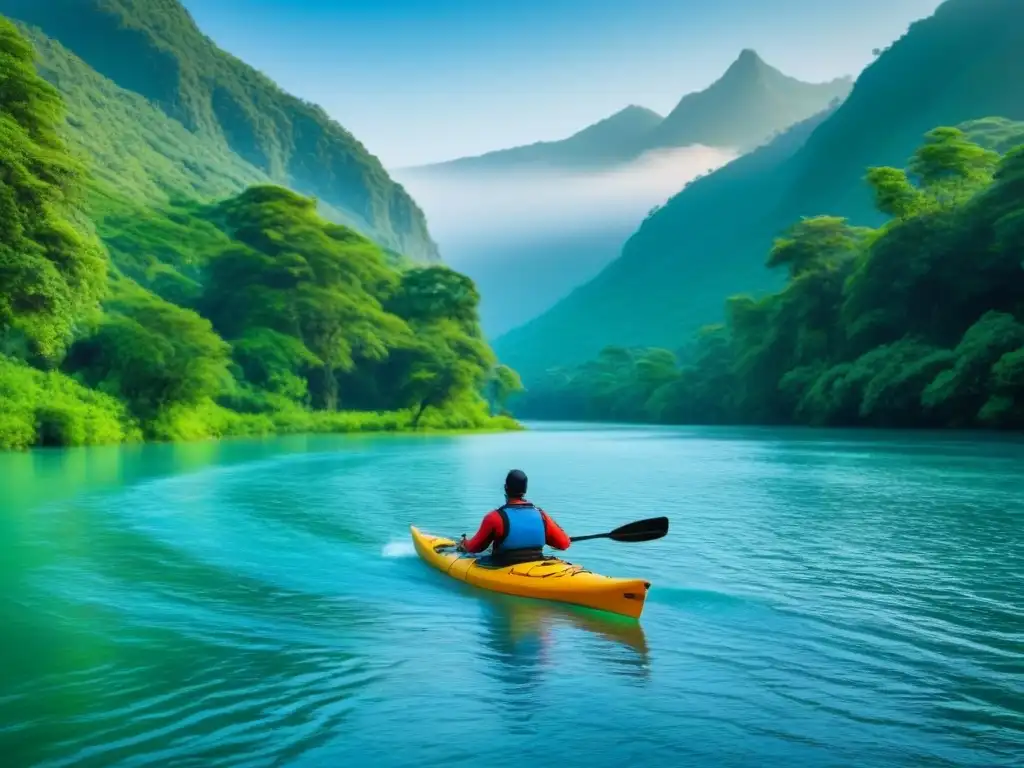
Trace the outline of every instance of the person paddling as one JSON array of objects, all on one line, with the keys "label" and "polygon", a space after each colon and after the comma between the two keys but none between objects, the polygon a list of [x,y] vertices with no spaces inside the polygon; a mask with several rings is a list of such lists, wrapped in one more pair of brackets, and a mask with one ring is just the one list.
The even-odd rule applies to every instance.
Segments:
[{"label": "person paddling", "polygon": [[468,541],[464,534],[457,547],[460,552],[479,553],[491,546],[490,564],[501,566],[540,560],[544,559],[543,547],[547,545],[559,550],[567,550],[571,540],[550,516],[525,498],[528,480],[526,474],[520,470],[511,470],[506,477],[504,487],[506,503],[485,515],[476,534]]}]

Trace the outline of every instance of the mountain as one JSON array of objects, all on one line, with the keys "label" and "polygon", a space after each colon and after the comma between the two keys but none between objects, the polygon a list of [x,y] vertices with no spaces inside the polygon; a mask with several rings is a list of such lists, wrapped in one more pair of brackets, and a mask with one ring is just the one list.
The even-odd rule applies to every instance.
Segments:
[{"label": "mountain", "polygon": [[1024,208],[1024,123],[996,117],[930,130],[905,168],[871,168],[866,175],[885,223],[878,228],[854,227],[836,217],[820,216],[801,219],[774,245],[766,267],[785,269],[788,283],[781,291],[756,299],[743,295],[726,301],[727,322],[702,330],[681,350],[605,348],[598,357],[581,365],[553,369],[514,401],[517,414],[527,417],[569,420],[719,424],[804,425],[822,427],[1024,429],[1024,276],[1020,248]]},{"label": "mountain", "polygon": [[834,101],[846,98],[853,84],[852,78],[844,77],[820,84],[806,83],[786,75],[765,63],[755,51],[746,48],[721,77],[705,90],[686,95],[654,131],[646,143],[649,148],[682,146],[696,144],[733,147],[745,151],[760,145],[774,134],[810,117]]},{"label": "mountain", "polygon": [[697,146],[650,153],[634,161],[605,169],[520,167],[516,170],[441,174],[436,177],[395,175],[416,198],[424,202],[433,232],[444,251],[447,264],[472,278],[481,293],[480,315],[485,331],[491,339],[543,312],[614,259],[639,221],[689,180],[734,158],[734,152]]},{"label": "mountain", "polygon": [[124,89],[101,75],[69,50],[36,28],[18,24],[19,31],[34,45],[36,71],[60,92],[67,111],[65,135],[77,155],[85,159],[90,167],[92,182],[101,184],[109,194],[122,196],[130,204],[167,202],[170,195],[188,192],[205,197],[216,198],[232,194],[251,184],[270,182],[270,176],[238,155],[225,143],[189,130],[142,95]]},{"label": "mountain", "polygon": [[860,75],[847,99],[826,115],[794,128],[762,148],[689,185],[648,220],[629,239],[618,259],[543,315],[494,340],[501,360],[517,368],[526,379],[549,367],[583,361],[607,345],[673,347],[684,342],[697,327],[721,320],[723,299],[730,294],[778,289],[783,278],[763,268],[774,237],[803,216],[834,213],[861,224],[881,224],[862,176],[872,164],[901,167],[928,131],[938,125],[955,125],[995,115],[1018,120],[1024,118],[1019,82],[1024,72],[1024,5],[1016,0],[948,0],[930,17],[912,24],[906,34],[886,50]]},{"label": "mountain", "polygon": [[[351,134],[327,116],[322,109],[283,92],[271,79],[220,49],[200,31],[185,8],[176,0],[0,0],[0,13],[39,30],[122,90],[144,98],[193,136],[202,140],[205,156],[218,155],[244,177],[262,176],[318,198],[332,218],[358,229],[387,248],[419,261],[438,261],[439,255],[421,210],[403,188],[391,179],[379,161]],[[198,143],[183,137],[177,147]],[[118,126],[103,126],[114,135]],[[79,111],[96,106],[79,104]],[[72,120],[77,106],[71,104]]]},{"label": "mountain", "polygon": [[[395,176],[422,202],[449,263],[472,278],[481,289],[481,319],[489,336],[502,334],[545,311],[614,260],[641,218],[696,176],[716,168],[779,131],[823,109],[849,92],[849,78],[818,85],[802,83],[768,66],[752,51],[744,51],[722,77],[702,92],[685,96],[667,119],[639,106],[629,107],[561,141],[543,142],[427,166],[395,170]],[[517,297],[515,311],[510,311],[504,296],[512,291]]]},{"label": "mountain", "polygon": [[649,109],[632,105],[562,140],[536,143],[428,165],[399,169],[404,174],[440,173],[548,168],[599,168],[629,161],[650,150],[688,146],[694,144],[747,151],[769,139],[778,132],[824,109],[832,102],[847,97],[853,81],[847,76],[822,84],[806,83],[786,75],[765,63],[754,50],[746,49],[717,81],[704,90],[685,95],[665,119]]},{"label": "mountain", "polygon": [[0,15],[0,160],[3,246],[0,292],[0,449],[125,442],[146,438],[180,440],[278,433],[515,426],[508,418],[493,417],[482,394],[490,378],[502,377],[494,397],[514,386],[516,378],[500,367],[482,336],[477,312],[478,294],[470,279],[436,263],[415,266],[349,227],[323,219],[319,212],[331,206],[270,181],[272,177],[234,152],[226,140],[208,130],[191,130],[151,101],[110,81],[46,34]]},{"label": "mountain", "polygon": [[562,140],[543,142],[490,152],[479,156],[461,158],[435,164],[402,169],[406,173],[439,173],[508,170],[522,168],[577,168],[600,167],[632,159],[644,145],[646,138],[663,120],[662,116],[644,107],[630,105],[611,116],[603,119]]}]

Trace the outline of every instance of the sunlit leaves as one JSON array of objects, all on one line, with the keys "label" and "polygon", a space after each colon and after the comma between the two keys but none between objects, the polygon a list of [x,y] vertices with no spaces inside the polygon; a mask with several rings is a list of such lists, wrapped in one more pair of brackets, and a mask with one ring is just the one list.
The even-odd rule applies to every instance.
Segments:
[{"label": "sunlit leaves", "polygon": [[920,187],[941,204],[948,205],[958,202],[983,185],[989,182],[999,160],[998,153],[984,148],[969,140],[963,131],[954,127],[939,127],[926,134],[924,142],[908,162],[908,170]]},{"label": "sunlit leaves", "polygon": [[905,170],[888,167],[876,167],[869,169],[865,179],[871,187],[877,209],[888,216],[899,219],[906,219],[921,211],[927,203],[927,197],[910,183]]},{"label": "sunlit leaves", "polygon": [[853,254],[869,230],[850,226],[842,217],[820,216],[803,220],[789,229],[783,237],[777,238],[766,262],[769,268],[786,266],[791,277],[796,277],[809,271],[833,267]]},{"label": "sunlit leaves", "polygon": [[0,349],[56,362],[71,340],[78,321],[97,305],[106,281],[106,256],[96,238],[78,222],[73,206],[81,176],[79,164],[71,158],[56,131],[64,114],[58,93],[35,72],[32,49],[8,20],[0,18]]}]

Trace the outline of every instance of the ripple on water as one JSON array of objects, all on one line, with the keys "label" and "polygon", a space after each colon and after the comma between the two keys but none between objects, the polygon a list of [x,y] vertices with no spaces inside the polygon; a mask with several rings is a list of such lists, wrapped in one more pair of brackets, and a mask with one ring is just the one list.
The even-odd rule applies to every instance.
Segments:
[{"label": "ripple on water", "polygon": [[[555,430],[508,436],[317,443],[314,451],[275,456],[264,447],[256,460],[147,480],[26,512],[18,535],[19,589],[0,603],[12,653],[0,690],[0,747],[17,765],[478,765],[481,750],[466,735],[485,732],[526,762],[579,766],[714,764],[722,766],[1012,766],[1024,752],[1024,503],[1019,493],[1020,446],[766,431],[621,428],[601,431]],[[504,470],[525,464],[539,500],[573,534],[602,532],[635,518],[668,513],[673,529],[662,541],[634,546],[597,541],[572,547],[570,558],[601,574],[649,577],[653,584],[642,624],[481,592],[431,571],[414,556],[407,534],[409,522],[452,534],[470,528],[489,507]],[[431,482],[446,494],[423,502]],[[600,498],[581,497],[579,489],[601,489]]]}]

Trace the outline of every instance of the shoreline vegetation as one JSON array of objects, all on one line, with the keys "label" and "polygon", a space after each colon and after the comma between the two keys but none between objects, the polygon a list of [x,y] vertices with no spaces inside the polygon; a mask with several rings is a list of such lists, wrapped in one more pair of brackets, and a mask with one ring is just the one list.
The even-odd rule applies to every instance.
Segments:
[{"label": "shoreline vegetation", "polygon": [[425,412],[415,426],[416,408],[389,412],[355,411],[323,412],[297,407],[256,414],[237,413],[210,400],[183,408],[172,409],[150,424],[142,423],[119,399],[85,386],[60,371],[42,372],[0,356],[0,451],[15,451],[38,447],[75,447],[154,442],[190,442],[217,439],[270,437],[276,435],[386,433],[429,434],[512,431],[525,429],[520,423],[505,414],[490,415],[475,402],[462,409],[457,407]]},{"label": "shoreline vegetation", "polygon": [[[197,199],[170,185],[167,203],[140,196],[90,172],[96,156],[68,148],[68,130],[81,122],[68,118],[62,94],[37,72],[34,46],[10,21],[0,16],[0,174],[0,394],[0,450],[149,441],[183,441],[278,434],[522,429],[502,406],[520,385],[514,372],[498,364],[478,325],[478,292],[470,279],[439,264],[415,264],[350,229],[322,218],[316,200],[271,183],[257,183],[227,197]],[[78,145],[108,142],[110,138],[78,134]]]},{"label": "shoreline vegetation", "polygon": [[767,260],[768,268],[787,270],[788,284],[781,291],[761,297],[738,295],[727,300],[725,322],[705,327],[681,349],[606,347],[596,359],[575,367],[550,370],[514,402],[514,412],[522,418],[697,425],[851,427],[1024,431],[1024,124],[994,117],[954,127],[939,127],[929,132],[904,169],[872,166],[865,174],[878,210],[890,220],[878,228],[860,227],[834,215],[804,218],[775,240]]}]

